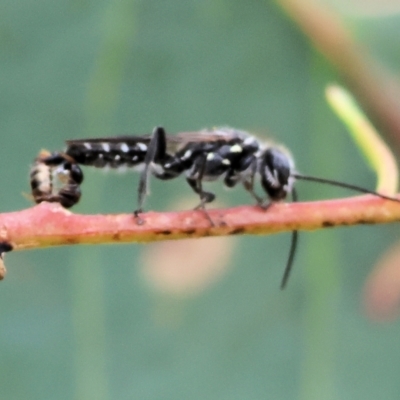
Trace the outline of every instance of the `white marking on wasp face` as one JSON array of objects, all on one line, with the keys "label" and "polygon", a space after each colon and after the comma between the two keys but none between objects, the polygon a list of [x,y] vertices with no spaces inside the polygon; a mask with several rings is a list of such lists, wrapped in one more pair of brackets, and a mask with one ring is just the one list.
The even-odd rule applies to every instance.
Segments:
[{"label": "white marking on wasp face", "polygon": [[145,143],[140,143],[140,142],[136,144],[136,148],[137,146],[141,151],[145,152],[143,151],[147,151],[147,145],[143,144]]},{"label": "white marking on wasp face", "polygon": [[211,152],[207,154],[207,161],[209,161],[213,160],[215,156],[214,153]]},{"label": "white marking on wasp face", "polygon": [[164,163],[164,168],[168,169],[172,166],[171,165],[170,163],[166,163],[165,165]]},{"label": "white marking on wasp face", "polygon": [[84,147],[88,150],[91,150],[92,148],[91,144],[87,143],[84,143]]},{"label": "white marking on wasp face", "polygon": [[241,153],[243,150],[242,146],[238,145],[240,144],[236,144],[230,147],[230,152],[233,153]]},{"label": "white marking on wasp face", "polygon": [[109,143],[102,143],[102,145],[103,151],[108,152],[110,151],[110,147]]},{"label": "white marking on wasp face", "polygon": [[275,169],[272,173],[269,168],[266,168],[265,176],[267,181],[273,189],[274,188],[279,188],[281,185],[278,179],[277,175],[277,171]]},{"label": "white marking on wasp face", "polygon": [[119,161],[121,158],[121,156],[117,154],[118,155],[115,155],[114,159],[115,161]]},{"label": "white marking on wasp face", "polygon": [[230,163],[229,159],[223,159],[222,162],[222,164],[227,165],[231,165],[231,161]]},{"label": "white marking on wasp face", "polygon": [[137,161],[138,157],[136,155],[132,157],[132,161],[134,162]]},{"label": "white marking on wasp face", "polygon": [[278,172],[275,168],[273,171],[273,174],[275,181],[279,182]]},{"label": "white marking on wasp face", "polygon": [[129,147],[126,143],[122,143],[121,145],[120,143],[120,150],[125,153],[129,152]]}]

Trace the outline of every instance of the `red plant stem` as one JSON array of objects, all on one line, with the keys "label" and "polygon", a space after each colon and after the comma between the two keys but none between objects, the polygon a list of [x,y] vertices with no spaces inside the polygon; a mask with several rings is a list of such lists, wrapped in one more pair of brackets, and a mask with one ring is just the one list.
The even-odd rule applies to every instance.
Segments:
[{"label": "red plant stem", "polygon": [[371,195],[366,195],[343,199],[302,203],[286,203],[274,204],[266,211],[254,206],[244,206],[228,209],[216,209],[207,211],[215,225],[211,226],[203,211],[187,211],[162,213],[152,212],[142,214],[143,225],[139,225],[133,214],[99,215],[86,215],[74,214],[53,203],[44,203],[22,211],[0,214],[0,241],[10,243],[14,250],[30,249],[41,247],[77,244],[90,244],[132,242],[149,242],[163,240],[242,234],[268,234],[294,230],[314,230],[327,227],[396,222],[400,220],[400,204],[394,201],[380,199]]}]

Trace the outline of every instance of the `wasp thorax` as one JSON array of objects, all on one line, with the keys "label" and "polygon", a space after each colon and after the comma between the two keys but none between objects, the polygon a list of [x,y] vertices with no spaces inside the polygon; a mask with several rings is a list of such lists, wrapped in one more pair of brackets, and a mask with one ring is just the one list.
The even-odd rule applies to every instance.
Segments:
[{"label": "wasp thorax", "polygon": [[272,200],[279,200],[284,199],[291,190],[292,183],[291,174],[293,163],[290,157],[283,151],[277,148],[269,148],[264,151],[259,160],[259,172],[261,176],[261,183],[264,189]]}]

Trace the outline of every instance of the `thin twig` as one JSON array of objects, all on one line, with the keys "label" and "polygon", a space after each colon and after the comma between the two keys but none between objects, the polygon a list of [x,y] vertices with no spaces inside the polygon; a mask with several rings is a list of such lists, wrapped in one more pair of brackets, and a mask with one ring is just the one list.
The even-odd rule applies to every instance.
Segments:
[{"label": "thin twig", "polygon": [[100,215],[84,215],[71,213],[55,203],[44,203],[22,211],[0,214],[0,241],[11,245],[14,250],[30,249],[44,247],[77,244],[123,243],[134,242],[140,243],[164,240],[243,234],[269,234],[297,230],[313,230],[330,227],[363,224],[372,224],[396,222],[400,220],[400,204],[394,201],[380,199],[371,195],[367,195],[343,199],[291,204],[287,203],[274,204],[266,211],[254,206],[244,206],[227,209],[212,209],[208,211],[215,225],[212,227],[202,211],[189,211],[158,213],[149,212],[142,215],[145,224],[139,226],[132,214]]}]

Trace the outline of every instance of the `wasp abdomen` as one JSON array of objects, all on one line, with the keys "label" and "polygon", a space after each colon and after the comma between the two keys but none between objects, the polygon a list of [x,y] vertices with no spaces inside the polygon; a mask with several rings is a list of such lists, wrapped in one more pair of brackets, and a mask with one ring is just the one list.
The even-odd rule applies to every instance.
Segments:
[{"label": "wasp abdomen", "polygon": [[77,163],[82,165],[93,166],[98,168],[102,168],[108,166],[112,168],[118,168],[124,166],[133,167],[143,163],[147,152],[147,145],[143,143],[135,143],[133,146],[123,142],[116,143],[108,142],[91,142],[70,142],[66,150],[66,154],[72,158]]}]

